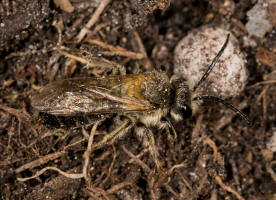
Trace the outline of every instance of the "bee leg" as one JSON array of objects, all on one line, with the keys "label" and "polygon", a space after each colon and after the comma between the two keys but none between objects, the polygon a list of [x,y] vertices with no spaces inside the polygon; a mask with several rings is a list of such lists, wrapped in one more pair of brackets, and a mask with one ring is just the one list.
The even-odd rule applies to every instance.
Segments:
[{"label": "bee leg", "polygon": [[[172,124],[171,125],[171,121],[168,118],[164,117],[162,119],[161,117],[160,127],[164,127],[166,130],[167,135],[168,139],[172,144],[177,138],[177,134]],[[173,133],[173,137],[172,135]]]},{"label": "bee leg", "polygon": [[157,169],[162,169],[160,162],[158,158],[159,154],[156,148],[154,136],[151,130],[144,125],[145,124],[139,123],[138,123],[136,128],[136,132],[139,138],[140,137],[142,136],[145,140],[147,148],[148,146],[149,152],[150,154],[153,159],[153,160],[157,167]]},{"label": "bee leg", "polygon": [[112,69],[112,74],[116,74],[125,75],[126,74],[126,70],[124,66],[117,63],[113,66],[115,67]]},{"label": "bee leg", "polygon": [[[94,57],[89,59],[90,63],[94,63],[93,64],[100,67],[103,71],[112,71],[110,72],[114,75],[118,74],[120,75],[124,75],[126,74],[126,70],[124,66],[118,63],[114,62],[111,61],[103,58],[96,58]],[[89,69],[89,65],[87,68]]]},{"label": "bee leg", "polygon": [[101,59],[99,63],[103,65],[103,66],[107,66],[110,70],[111,68],[111,73],[114,75],[120,74],[118,75],[124,75],[126,74],[126,70],[124,66],[118,63],[105,59]]},{"label": "bee leg", "polygon": [[135,123],[131,120],[129,119],[125,119],[122,124],[121,124],[119,128],[116,129],[102,138],[102,140],[97,143],[93,144],[92,147],[92,151],[93,151],[100,148],[101,147],[107,144],[113,144],[116,140],[117,139],[121,137],[133,127]]}]

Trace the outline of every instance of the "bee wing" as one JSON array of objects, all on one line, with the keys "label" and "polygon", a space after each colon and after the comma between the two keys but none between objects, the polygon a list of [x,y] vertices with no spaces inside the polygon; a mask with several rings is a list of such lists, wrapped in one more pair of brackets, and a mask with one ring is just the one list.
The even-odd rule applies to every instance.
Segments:
[{"label": "bee wing", "polygon": [[55,115],[67,116],[71,116],[87,114],[121,113],[126,112],[140,112],[154,109],[153,105],[143,97],[142,90],[142,84],[146,75],[141,74],[139,75],[111,76],[106,78],[82,78],[61,80],[49,84],[44,87],[36,94],[32,98],[32,106],[40,111]]}]

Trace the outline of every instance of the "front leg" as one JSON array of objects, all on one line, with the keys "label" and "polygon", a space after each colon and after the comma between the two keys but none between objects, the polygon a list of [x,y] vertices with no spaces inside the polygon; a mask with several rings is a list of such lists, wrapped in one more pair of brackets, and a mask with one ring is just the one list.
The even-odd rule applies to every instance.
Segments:
[{"label": "front leg", "polygon": [[[171,121],[166,117],[162,117],[164,118],[161,118],[159,127],[161,127],[161,129],[165,129],[166,130],[166,134],[168,134],[167,136],[169,141],[172,143],[177,139],[177,134],[172,124],[171,125]],[[173,133],[173,137],[172,135]]]}]

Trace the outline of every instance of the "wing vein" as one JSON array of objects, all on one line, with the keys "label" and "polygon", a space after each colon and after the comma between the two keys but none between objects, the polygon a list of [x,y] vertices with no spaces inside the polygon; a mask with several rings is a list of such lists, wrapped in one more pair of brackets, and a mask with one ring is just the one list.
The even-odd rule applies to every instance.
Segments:
[{"label": "wing vein", "polygon": [[[107,93],[106,92],[102,92],[97,90],[93,90],[85,88],[83,88],[83,89],[96,94],[99,95],[100,95],[104,98],[106,98],[106,99],[111,101],[120,103],[125,104],[131,104],[132,106],[139,107],[139,108],[142,107],[146,107],[145,111],[146,110],[149,109],[150,106],[149,106],[144,103],[140,101],[140,102],[125,98],[118,97]],[[97,88],[96,86],[95,88]]]}]

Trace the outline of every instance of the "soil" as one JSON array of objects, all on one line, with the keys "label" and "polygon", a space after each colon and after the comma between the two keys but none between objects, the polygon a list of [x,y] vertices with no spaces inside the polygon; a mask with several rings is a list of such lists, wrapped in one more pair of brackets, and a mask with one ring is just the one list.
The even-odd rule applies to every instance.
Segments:
[{"label": "soil", "polygon": [[[276,46],[275,1],[263,1],[267,9],[267,19],[271,26],[263,35],[256,36],[245,26],[249,20],[247,14],[258,2],[254,0],[237,1],[155,0],[42,0],[2,0],[0,4],[0,166],[0,199],[212,199],[276,199]],[[250,127],[233,112],[222,105],[205,104],[195,116],[177,123],[172,122],[177,134],[177,140],[169,140],[164,131],[152,129],[162,168],[157,168],[142,138],[137,138],[134,130],[129,130],[126,135],[110,145],[105,145],[94,151],[88,147],[118,127],[123,120],[116,115],[59,117],[39,112],[31,106],[31,97],[41,87],[52,81],[74,77],[99,77],[121,73],[134,74],[154,70],[163,71],[172,77],[173,69],[173,53],[176,45],[188,32],[204,25],[221,26],[231,31],[238,39],[241,50],[246,56],[246,65],[249,75],[248,83],[242,94],[227,101],[242,110],[253,123]]]}]

